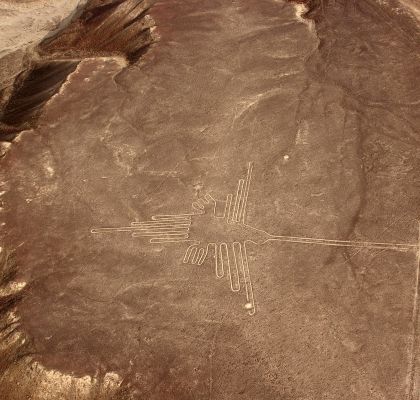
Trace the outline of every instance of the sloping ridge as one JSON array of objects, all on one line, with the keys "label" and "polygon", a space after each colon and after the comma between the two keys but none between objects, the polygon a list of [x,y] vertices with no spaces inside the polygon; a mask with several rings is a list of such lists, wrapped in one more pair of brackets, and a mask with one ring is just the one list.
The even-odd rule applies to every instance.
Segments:
[{"label": "sloping ridge", "polygon": [[122,56],[130,63],[135,63],[157,38],[153,33],[154,22],[148,13],[153,1],[143,0],[93,0],[88,2],[84,10],[78,15],[61,31],[54,36],[46,39],[37,47],[33,58],[29,63],[29,67],[16,78],[11,94],[0,109],[0,141],[12,141],[20,131],[35,127],[44,105],[51,97],[57,93],[69,74],[73,72],[81,60],[89,57]]}]

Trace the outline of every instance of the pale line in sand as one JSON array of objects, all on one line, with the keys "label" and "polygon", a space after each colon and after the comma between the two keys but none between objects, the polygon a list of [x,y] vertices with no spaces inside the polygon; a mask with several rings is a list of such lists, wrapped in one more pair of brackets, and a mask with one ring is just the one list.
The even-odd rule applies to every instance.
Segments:
[{"label": "pale line in sand", "polygon": [[243,246],[243,254],[241,251],[242,265],[243,273],[246,296],[247,302],[246,307],[250,307],[248,311],[248,315],[254,315],[256,311],[255,302],[252,283],[250,275],[247,252],[246,247],[246,240]]},{"label": "pale line in sand", "polygon": [[189,260],[191,255],[192,249],[195,245],[196,244],[193,244],[188,247],[186,251],[183,259],[183,263],[187,263]]},{"label": "pale line in sand", "polygon": [[248,200],[250,185],[253,167],[253,163],[249,162],[248,164],[248,168],[246,182],[244,199],[242,213],[241,220],[242,224],[245,224],[246,216],[246,209]]},{"label": "pale line in sand", "polygon": [[[202,265],[209,253],[209,249],[213,249],[214,262],[216,278],[220,279],[225,276],[225,263],[227,267],[227,272],[231,289],[234,293],[241,290],[239,268],[242,272],[247,302],[246,307],[250,315],[255,315],[255,302],[246,248],[246,241],[260,245],[272,241],[340,247],[356,247],[370,249],[406,251],[417,249],[420,253],[420,244],[404,243],[377,242],[344,240],[297,236],[273,235],[263,230],[245,224],[247,205],[253,167],[253,163],[249,162],[246,179],[239,179],[234,200],[232,194],[227,194],[223,217],[218,217],[216,213],[217,202],[212,196],[207,194],[203,199],[199,199],[192,204],[194,212],[183,214],[160,214],[152,216],[151,220],[142,222],[132,222],[130,226],[111,228],[95,228],[90,231],[94,233],[121,232],[131,232],[133,237],[151,237],[149,243],[191,243],[184,255],[183,262],[198,265]],[[224,242],[216,243],[212,242],[203,247],[198,248],[199,242],[190,238],[190,229],[193,218],[205,213],[205,208],[210,202],[214,202],[213,213],[214,218],[222,218],[228,223],[257,231],[266,236],[266,240],[255,241],[251,238],[245,239],[243,245],[232,237],[231,250],[233,254],[234,270],[232,274],[232,266],[228,243]],[[417,284],[414,315],[419,314],[417,305],[419,278],[417,274]],[[240,263],[238,270],[238,259]]]},{"label": "pale line in sand", "polygon": [[270,235],[273,236],[269,238],[264,242],[273,241],[279,241],[295,243],[306,244],[315,244],[327,246],[344,247],[356,247],[369,248],[384,249],[402,251],[407,251],[418,248],[418,244],[406,243],[379,242],[357,241],[343,240],[339,240],[320,238],[310,237],[288,236],[280,236]]},{"label": "pale line in sand", "polygon": [[223,266],[224,264],[223,249],[224,249],[227,261],[227,268],[229,280],[230,285],[232,292],[237,292],[241,289],[240,288],[239,276],[236,261],[235,259],[235,272],[234,277],[233,277],[230,259],[228,247],[227,243],[223,242],[219,245],[220,258]]},{"label": "pale line in sand", "polygon": [[241,178],[238,182],[238,184],[235,198],[235,202],[233,212],[232,223],[236,223],[237,222],[238,214],[239,209],[241,201],[242,201],[243,193],[244,180],[242,179]]},{"label": "pale line in sand", "polygon": [[232,199],[232,195],[230,194],[229,193],[226,197],[225,204],[224,213],[223,211],[223,216],[219,217],[216,213],[217,201],[214,200],[214,214],[215,218],[224,219],[226,219],[226,221],[229,217],[229,212],[231,205]]},{"label": "pale line in sand", "polygon": [[231,218],[232,200],[232,194],[228,194],[226,198],[226,206],[228,206],[227,213],[228,211],[227,216],[225,214],[226,219],[227,223],[228,221],[228,224]]},{"label": "pale line in sand", "polygon": [[[240,283],[240,275],[238,265],[238,257],[237,253],[241,255],[242,247],[242,246],[240,242],[234,242],[232,245],[232,249],[234,261],[235,274],[236,278],[236,284],[237,288],[234,289],[232,283],[232,279],[231,282],[231,290],[235,292],[240,291],[241,288]],[[235,250],[235,246],[239,248]],[[240,258],[241,262],[242,258]]]}]

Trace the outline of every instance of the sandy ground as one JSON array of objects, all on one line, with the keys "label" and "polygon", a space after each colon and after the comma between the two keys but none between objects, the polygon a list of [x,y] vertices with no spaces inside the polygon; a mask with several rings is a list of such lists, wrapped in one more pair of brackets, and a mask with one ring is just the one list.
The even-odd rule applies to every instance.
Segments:
[{"label": "sandy ground", "polygon": [[[24,293],[23,299],[7,316],[9,325],[19,322],[19,329],[8,334],[18,345],[30,344],[31,357],[16,361],[0,379],[7,400],[73,398],[77,399],[190,400],[195,399],[242,400],[386,400],[417,399],[419,391],[418,322],[416,311],[418,261],[413,246],[406,251],[360,248],[344,249],[304,242],[266,240],[268,235],[395,243],[417,244],[419,205],[418,79],[414,39],[385,13],[364,2],[352,10],[337,1],[317,27],[301,19],[302,8],[276,0],[203,0],[161,1],[151,10],[161,38],[138,62],[125,69],[116,59],[93,57],[84,59],[46,106],[37,128],[20,134],[2,161],[3,247],[15,249],[18,273],[9,289]],[[186,229],[197,241],[196,246],[210,251],[200,266],[182,236]],[[207,244],[219,244],[225,268],[223,275]],[[246,224],[222,218],[224,210],[244,218]],[[123,227],[122,231],[91,233],[96,227]],[[244,182],[250,182],[246,203],[242,195]],[[160,233],[169,227],[174,242]],[[135,238],[131,235],[133,227],[142,222]],[[246,180],[252,162],[252,180]],[[148,233],[158,239],[149,243]]]},{"label": "sandy ground", "polygon": [[[2,44],[0,50],[0,58],[10,53],[39,43],[41,39],[58,29],[72,14],[77,7],[86,3],[86,0],[40,0],[20,1],[0,0],[0,13],[2,21],[2,28],[0,34],[0,41]],[[401,4],[407,8],[418,18],[420,18],[420,2],[417,0],[399,0]]]},{"label": "sandy ground", "polygon": [[416,18],[420,20],[420,1],[418,0],[400,0],[400,1],[404,7],[405,6],[412,14],[416,16]]},{"label": "sandy ground", "polygon": [[67,0],[47,1],[49,0],[27,2],[2,0],[0,3],[1,29],[0,34],[0,41],[1,45],[0,52],[0,58],[14,51],[38,44],[40,40],[52,32],[59,28],[61,23],[73,13],[77,6],[83,4],[84,0]]}]

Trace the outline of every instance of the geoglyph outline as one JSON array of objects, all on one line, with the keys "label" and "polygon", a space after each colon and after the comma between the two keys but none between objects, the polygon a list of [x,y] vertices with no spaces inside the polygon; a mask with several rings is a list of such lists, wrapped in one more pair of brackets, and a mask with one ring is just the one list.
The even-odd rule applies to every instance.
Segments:
[{"label": "geoglyph outline", "polygon": [[[96,228],[91,229],[92,234],[119,232],[129,232],[132,237],[147,238],[150,244],[188,243],[182,262],[185,264],[202,265],[209,256],[213,259],[215,275],[217,279],[228,278],[231,291],[240,293],[242,286],[245,290],[246,300],[245,307],[250,315],[254,315],[256,311],[255,299],[248,259],[247,243],[261,245],[271,241],[279,241],[306,244],[341,247],[352,247],[400,251],[408,251],[417,250],[417,258],[419,258],[420,248],[420,238],[418,243],[401,243],[358,241],[296,236],[273,235],[261,229],[253,227],[246,223],[246,216],[253,169],[253,163],[249,161],[246,177],[238,180],[235,197],[231,193],[227,194],[224,201],[216,200],[208,193],[192,203],[192,212],[183,214],[161,214],[153,215],[150,220],[141,222],[135,221],[128,226]],[[211,214],[213,221],[218,222],[221,230],[228,231],[231,227],[238,228],[245,232],[245,237],[239,238],[234,237],[227,241],[222,239],[204,242],[192,236],[192,229],[196,220],[203,216]],[[223,213],[218,215],[218,203],[224,203]]]}]

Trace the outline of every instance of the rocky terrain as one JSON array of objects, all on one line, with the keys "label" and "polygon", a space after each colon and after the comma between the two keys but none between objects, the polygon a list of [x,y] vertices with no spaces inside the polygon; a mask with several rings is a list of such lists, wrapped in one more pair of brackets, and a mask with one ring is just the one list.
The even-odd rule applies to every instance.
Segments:
[{"label": "rocky terrain", "polygon": [[333,400],[340,399],[415,400],[420,396],[420,369],[418,327],[420,178],[419,125],[419,7],[416,1],[262,0],[93,0],[85,2],[49,2],[0,1],[0,14],[7,22],[0,51],[1,222],[0,299],[0,399],[101,399]]}]

